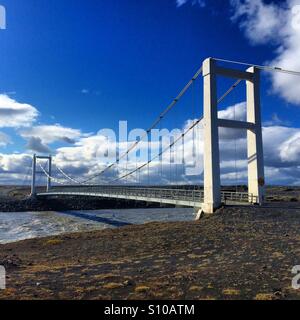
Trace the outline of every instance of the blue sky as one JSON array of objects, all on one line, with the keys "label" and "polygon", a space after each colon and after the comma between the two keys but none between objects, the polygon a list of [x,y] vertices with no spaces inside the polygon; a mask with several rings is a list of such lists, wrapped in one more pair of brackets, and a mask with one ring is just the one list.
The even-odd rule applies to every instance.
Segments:
[{"label": "blue sky", "polygon": [[[37,107],[41,113],[40,123],[50,123],[56,121],[64,125],[79,128],[86,132],[96,131],[105,126],[116,126],[119,119],[128,120],[133,127],[145,127],[151,120],[174,96],[190,78],[206,57],[213,56],[261,63],[273,57],[268,46],[250,46],[237,25],[230,23],[230,12],[222,10],[221,6],[214,5],[215,14],[211,14],[211,7],[202,8],[188,4],[178,8],[174,0],[158,1],[45,1],[16,1],[1,1],[6,6],[8,18],[6,31],[1,32],[0,50],[2,58],[0,86],[3,92],[16,92],[15,98]],[[82,94],[83,89],[91,90],[91,94]],[[280,108],[274,108],[274,112],[280,112]],[[108,108],[114,112],[106,112]]]},{"label": "blue sky", "polygon": [[[78,142],[87,134],[94,134],[102,128],[117,129],[119,120],[128,120],[130,128],[146,128],[187,82],[207,57],[215,57],[264,64],[268,61],[278,61],[279,55],[276,50],[282,45],[275,41],[268,34],[261,39],[247,33],[251,27],[251,19],[258,19],[249,6],[246,12],[240,12],[243,1],[187,1],[181,6],[174,0],[108,0],[66,0],[62,1],[32,0],[2,0],[0,4],[5,6],[7,14],[7,30],[0,30],[0,93],[5,94],[18,103],[25,103],[35,108],[39,114],[29,123],[30,127],[56,125],[78,131],[69,135],[69,140],[39,137],[32,135],[52,150],[70,145],[70,139]],[[299,102],[296,98],[290,101],[281,94],[282,85],[264,73],[262,86],[263,121],[268,124],[299,128]],[[31,133],[22,134],[22,126],[1,126],[0,132],[10,137],[10,143],[0,143],[0,153],[6,156],[15,152],[28,153],[35,151],[26,149]],[[192,111],[190,101],[162,123],[164,127],[170,128],[182,126],[186,120],[202,114],[202,93],[200,84],[196,89],[197,99],[196,111]],[[227,101],[223,108],[245,100],[241,89]],[[277,7],[279,2],[255,0],[253,4]],[[220,82],[220,94],[231,82]],[[297,2],[289,0],[285,4],[290,6]],[[266,25],[265,29],[276,27]],[[281,37],[283,44],[287,38]],[[269,9],[270,14],[277,13]],[[244,21],[250,22],[245,27]],[[281,65],[287,68],[291,65]]]}]

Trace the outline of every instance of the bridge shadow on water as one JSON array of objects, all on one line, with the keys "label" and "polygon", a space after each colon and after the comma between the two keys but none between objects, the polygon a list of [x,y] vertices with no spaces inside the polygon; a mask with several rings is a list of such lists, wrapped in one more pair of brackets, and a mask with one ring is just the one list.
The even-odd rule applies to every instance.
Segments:
[{"label": "bridge shadow on water", "polygon": [[62,214],[91,221],[97,222],[113,226],[118,227],[132,225],[132,223],[120,221],[104,217],[78,212],[69,211],[67,212],[60,212],[58,213]]}]

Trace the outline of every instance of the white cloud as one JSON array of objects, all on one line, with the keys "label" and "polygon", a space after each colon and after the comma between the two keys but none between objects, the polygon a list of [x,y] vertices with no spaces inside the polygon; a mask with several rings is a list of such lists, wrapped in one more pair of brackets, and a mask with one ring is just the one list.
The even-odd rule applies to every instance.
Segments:
[{"label": "white cloud", "polygon": [[78,159],[89,161],[96,159],[98,154],[100,154],[107,145],[107,140],[105,136],[99,135],[87,137],[82,138],[72,147],[59,148],[57,151],[57,156],[69,161],[78,161]]},{"label": "white cloud", "polygon": [[31,156],[26,154],[0,154],[0,169],[1,175],[6,172],[7,173],[16,174],[16,173],[25,175],[30,167],[31,163]]},{"label": "white cloud", "polygon": [[[286,184],[300,184],[300,129],[288,127],[281,125],[269,125],[263,128],[264,151],[267,183]],[[114,141],[99,133],[98,135],[78,138],[74,145],[57,149],[53,162],[77,180],[81,181],[98,173],[114,160],[113,158],[102,158],[109,148],[113,150],[116,146]],[[221,162],[222,183],[226,184],[247,183],[247,144],[245,131],[230,129],[221,129],[220,134]],[[186,172],[180,163],[170,165],[168,162],[170,157],[167,153],[162,164],[157,160],[153,162],[149,168],[151,183],[168,183],[169,179],[174,183],[202,183],[202,171],[201,166],[195,170],[195,176],[185,176]],[[7,181],[9,176],[15,182],[22,180],[31,161],[30,156],[26,155],[0,155],[0,183]],[[192,169],[194,165],[193,160],[194,147],[201,163],[203,155],[203,137],[202,122],[194,132],[191,131],[185,138],[184,150],[186,157],[186,165]],[[243,119],[245,115],[246,103],[239,103],[235,107],[231,106],[219,112],[219,116],[228,119]],[[128,163],[126,172],[126,162],[121,163],[119,167],[119,176],[146,162],[146,159],[142,158]],[[109,181],[118,176],[117,169],[112,169],[102,179],[93,179],[93,183]],[[141,182],[148,183],[148,166],[138,175]],[[53,174],[61,179],[65,179],[54,166]],[[122,142],[116,145],[122,150],[121,155],[126,148],[126,144]],[[180,143],[175,152],[182,154],[183,148]],[[190,126],[192,120],[185,122],[184,131]],[[147,142],[142,142],[140,147],[144,150],[148,146]],[[135,182],[137,175],[133,175],[128,181]],[[155,150],[154,155],[158,150],[158,142],[154,141]],[[192,142],[194,133],[196,138],[196,143]],[[39,141],[35,141],[39,146]]]},{"label": "white cloud", "polygon": [[[221,119],[234,120],[245,121],[246,119],[246,102],[241,102],[227,108],[218,112],[218,117]],[[225,144],[230,140],[234,139],[245,138],[246,136],[246,132],[244,131],[234,129],[224,128],[220,128],[219,131],[220,139],[225,140],[224,143]]]},{"label": "white cloud", "polygon": [[33,138],[39,138],[43,144],[47,144],[59,141],[69,143],[73,143],[82,136],[81,130],[64,127],[58,124],[54,125],[42,125],[24,129],[20,130],[20,134],[23,138],[28,139]]},{"label": "white cloud", "polygon": [[30,179],[29,175],[32,162],[31,156],[26,154],[0,154],[0,184],[7,185],[22,184],[26,182],[28,184],[30,183]]},{"label": "white cloud", "polygon": [[6,134],[2,132],[0,132],[0,147],[4,147],[11,143],[12,143],[11,140],[11,138]]},{"label": "white cloud", "polygon": [[278,125],[285,126],[290,126],[290,122],[288,121],[284,121],[279,118],[277,113],[273,113],[271,117],[271,120],[267,121],[266,121],[262,124],[265,126],[274,126]]},{"label": "white cloud", "polygon": [[280,6],[276,5],[272,3],[266,4],[261,0],[231,0],[231,3],[235,10],[235,12],[232,18],[233,21],[239,21],[241,27],[244,31],[246,35],[251,41],[254,44],[264,44],[268,41],[275,41],[280,44],[280,40],[278,37],[279,34],[282,35],[282,27],[285,23],[285,10]]},{"label": "white cloud", "polygon": [[[66,172],[74,175],[78,177],[77,179],[82,181],[86,178],[93,175],[98,172],[105,168],[107,164],[101,156],[105,153],[108,147],[108,143],[107,138],[102,135],[93,135],[95,136],[83,137],[76,142],[74,146],[68,147],[58,148],[54,160],[54,161],[58,166]],[[111,141],[110,143],[109,148],[114,148],[115,146]],[[109,174],[114,174],[113,169]],[[109,159],[106,161],[113,161],[113,159]]]},{"label": "white cloud", "polygon": [[12,128],[28,127],[35,121],[39,114],[36,108],[28,104],[18,102],[5,94],[0,94],[0,127],[4,128],[5,127],[14,127]]},{"label": "white cloud", "polygon": [[235,120],[244,121],[246,120],[246,102],[241,102],[227,108],[218,112],[218,117],[221,119]]},{"label": "white cloud", "polygon": [[[39,114],[38,110],[29,104],[21,103],[13,99],[6,94],[0,94],[0,127],[4,128],[9,127],[14,128],[20,135],[22,137],[27,140],[26,148],[30,150],[42,153],[47,153],[51,152],[50,148],[46,145],[56,142],[63,142],[71,144],[75,143],[80,137],[85,136],[80,130],[64,127],[58,124],[52,125],[46,125],[32,126]],[[11,142],[10,137],[4,133],[0,131],[0,147],[4,147]]]},{"label": "white cloud", "polygon": [[[293,10],[295,6],[300,4],[300,0],[286,0],[279,3],[275,2],[267,3],[262,0],[230,0],[235,12],[233,16],[233,20],[238,22],[248,39],[254,44],[270,44],[274,46],[275,59],[266,63],[289,70],[300,71],[300,28],[296,28],[294,23],[295,18]],[[288,102],[300,105],[300,80],[294,76],[276,72],[271,74],[274,93],[278,94]]]},{"label": "white cloud", "polygon": [[[298,171],[300,175],[300,129],[287,127],[280,125],[272,126],[263,127],[263,133],[265,157],[266,173],[268,183],[280,183],[293,184],[299,181],[295,177]],[[83,179],[95,174],[107,166],[114,159],[108,159],[107,163],[99,158],[99,154],[103,155],[108,146],[106,137],[99,135],[80,139],[73,147],[67,147],[58,149],[55,161],[59,166],[63,168],[70,174],[78,175]],[[246,183],[247,179],[247,147],[246,132],[242,130],[224,128],[220,130],[220,139],[221,167],[223,183],[236,183],[236,167],[238,171],[238,183]],[[183,165],[179,164],[168,165],[169,153],[163,159],[163,164],[156,160],[150,167],[149,170],[152,175],[151,181],[156,182],[167,182],[171,177],[175,182],[186,183],[193,181],[198,183],[202,183],[202,169],[197,168],[198,172],[198,176],[184,177]],[[202,160],[203,152],[203,137],[202,122],[194,132],[197,143],[193,143],[193,132],[190,132],[185,138],[185,144],[184,148],[186,157],[186,166],[193,166],[193,159],[194,147],[197,154]],[[219,112],[219,117],[226,119],[234,119],[245,120],[246,112],[246,104],[243,102],[227,108]],[[148,182],[148,169],[146,166],[143,171],[139,174],[139,181]],[[137,163],[133,161],[127,165],[127,170],[133,170],[136,166],[145,163],[145,159],[139,159]],[[126,172],[125,168],[126,164],[124,163],[119,166],[120,176]],[[115,177],[117,173],[114,169],[104,178]],[[183,148],[180,144],[176,149],[177,153],[182,154]],[[191,125],[191,120],[186,122],[183,132]],[[114,148],[116,143],[109,141],[109,147]],[[141,143],[141,149],[147,148],[147,143]],[[274,174],[278,170],[282,170],[280,174],[277,178]],[[154,155],[157,151],[158,143],[152,142],[156,149]],[[122,142],[119,146],[122,150],[126,149]],[[129,180],[134,181],[136,176],[129,178]],[[163,168],[163,176],[161,176],[161,165]],[[176,177],[174,172],[178,172]]]},{"label": "white cloud", "polygon": [[191,2],[193,6],[194,5],[197,4],[201,7],[205,7],[206,3],[206,1],[204,0],[176,0],[177,6],[180,7],[188,2]]},{"label": "white cloud", "polygon": [[300,166],[300,129],[299,132],[297,132],[293,135],[281,145],[280,156],[283,162],[295,162],[299,164]]},{"label": "white cloud", "polygon": [[26,149],[34,151],[40,153],[51,153],[51,149],[46,145],[43,144],[40,138],[32,137],[30,137],[27,143],[26,148]]}]

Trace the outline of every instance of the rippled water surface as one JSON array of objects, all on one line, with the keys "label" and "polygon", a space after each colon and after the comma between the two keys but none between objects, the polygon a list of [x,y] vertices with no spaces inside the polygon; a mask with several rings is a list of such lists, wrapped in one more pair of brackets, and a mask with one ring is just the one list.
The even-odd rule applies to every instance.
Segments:
[{"label": "rippled water surface", "polygon": [[189,221],[194,219],[193,209],[177,208],[157,209],[129,209],[86,211],[52,212],[36,212],[14,213],[0,213],[0,244],[33,238],[72,232],[96,230],[108,228],[115,228],[133,224],[141,224],[153,221]]}]

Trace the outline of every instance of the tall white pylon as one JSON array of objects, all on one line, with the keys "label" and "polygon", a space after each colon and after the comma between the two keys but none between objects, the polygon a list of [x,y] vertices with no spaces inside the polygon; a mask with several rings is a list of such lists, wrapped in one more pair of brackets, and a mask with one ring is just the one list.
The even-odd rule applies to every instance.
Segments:
[{"label": "tall white pylon", "polygon": [[47,175],[48,173],[47,182],[47,192],[49,192],[51,187],[51,183],[52,165],[52,157],[51,155],[47,156],[39,156],[35,154],[34,153],[32,160],[32,174],[31,191],[31,195],[29,195],[33,198],[35,198],[37,193],[36,190],[36,184],[37,162],[39,159],[48,161],[48,166]]},{"label": "tall white pylon", "polygon": [[[206,213],[213,213],[221,204],[220,162],[219,147],[219,128],[222,127],[240,129],[247,129],[248,151],[248,166],[249,202],[253,203],[262,204],[264,193],[264,166],[261,119],[260,100],[260,76],[259,69],[253,67],[245,71],[230,69],[217,66],[215,59],[209,58],[203,62],[204,92],[204,203],[201,209]],[[247,122],[223,119],[218,118],[217,80],[217,76],[221,76],[245,80],[247,85]]]},{"label": "tall white pylon", "polygon": [[253,73],[253,81],[246,81],[247,89],[247,122],[255,124],[255,130],[247,130],[248,156],[248,190],[249,194],[255,197],[255,203],[262,204],[264,200],[264,187],[265,183],[264,172],[264,163],[263,148],[262,131],[260,101],[260,73],[259,69],[253,67],[248,69],[248,72]]}]

